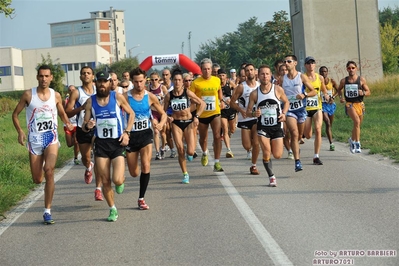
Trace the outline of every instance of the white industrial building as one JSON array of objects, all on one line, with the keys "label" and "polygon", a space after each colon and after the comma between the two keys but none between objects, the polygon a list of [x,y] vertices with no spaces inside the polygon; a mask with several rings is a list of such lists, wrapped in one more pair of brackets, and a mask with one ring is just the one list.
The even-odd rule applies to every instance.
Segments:
[{"label": "white industrial building", "polygon": [[98,11],[90,12],[90,18],[86,19],[53,23],[50,24],[51,37],[51,48],[29,49],[23,50],[12,47],[0,47],[0,92],[19,90],[23,90],[37,85],[36,74],[36,69],[38,64],[42,63],[42,57],[46,58],[49,56],[54,64],[61,64],[65,73],[65,77],[63,83],[66,85],[80,85],[80,69],[84,66],[91,66],[93,69],[102,64],[110,64],[120,60],[126,58],[126,41],[123,10],[115,10],[111,7],[108,11]]}]

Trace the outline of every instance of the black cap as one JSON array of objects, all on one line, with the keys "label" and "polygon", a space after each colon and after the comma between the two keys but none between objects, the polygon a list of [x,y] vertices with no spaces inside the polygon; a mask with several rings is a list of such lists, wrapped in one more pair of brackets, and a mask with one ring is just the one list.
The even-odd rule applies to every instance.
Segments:
[{"label": "black cap", "polygon": [[101,71],[97,73],[96,76],[96,80],[110,80],[111,78],[110,74],[108,72],[104,71]]},{"label": "black cap", "polygon": [[217,73],[218,74],[227,74],[227,73],[224,69],[220,68]]},{"label": "black cap", "polygon": [[314,57],[310,56],[309,56],[305,58],[305,64],[309,62],[310,61],[315,61]]}]

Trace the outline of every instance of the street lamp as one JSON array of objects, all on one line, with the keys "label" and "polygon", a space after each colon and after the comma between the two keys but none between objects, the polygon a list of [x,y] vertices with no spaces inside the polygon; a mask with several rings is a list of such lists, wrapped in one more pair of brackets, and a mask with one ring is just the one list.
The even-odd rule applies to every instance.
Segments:
[{"label": "street lamp", "polygon": [[137,58],[138,60],[138,55],[142,54],[145,52],[143,51],[142,51],[138,53],[134,56],[133,57],[133,58]]},{"label": "street lamp", "polygon": [[131,51],[135,48],[140,47],[140,44],[138,44],[128,50],[129,56],[129,58],[132,58],[131,53]]}]

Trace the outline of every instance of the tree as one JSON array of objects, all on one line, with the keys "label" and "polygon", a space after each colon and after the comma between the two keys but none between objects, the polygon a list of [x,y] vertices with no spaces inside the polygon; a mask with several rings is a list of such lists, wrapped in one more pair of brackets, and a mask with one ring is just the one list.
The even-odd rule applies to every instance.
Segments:
[{"label": "tree", "polygon": [[95,74],[96,72],[105,70],[115,72],[120,80],[121,76],[122,78],[122,73],[128,71],[130,72],[133,69],[140,65],[139,64],[137,57],[132,57],[134,58],[128,58],[120,60],[110,65],[102,64],[95,69]]},{"label": "tree", "polygon": [[0,0],[0,14],[3,13],[4,13],[5,17],[8,17],[14,14],[15,9],[10,7],[12,0]]},{"label": "tree", "polygon": [[397,23],[396,27],[393,27],[390,21],[387,21],[384,26],[380,26],[380,33],[381,49],[382,57],[383,71],[385,74],[392,73],[399,73],[399,23]]},{"label": "tree", "polygon": [[63,83],[63,78],[65,77],[65,73],[60,63],[54,64],[51,58],[49,52],[46,59],[43,55],[41,55],[42,59],[42,62],[37,65],[37,69],[42,65],[47,65],[50,67],[53,77],[53,79],[51,83],[50,82],[50,87],[61,94],[61,96],[64,96],[65,88],[65,87]]},{"label": "tree", "polygon": [[238,68],[244,62],[249,62],[255,65],[266,64],[272,65],[277,58],[282,58],[287,54],[292,54],[291,26],[288,18],[288,14],[284,11],[279,11],[274,14],[273,21],[269,21],[265,23],[258,23],[256,17],[252,17],[244,23],[239,24],[236,31],[227,33],[220,37],[215,38],[215,40],[208,40],[207,43],[201,44],[198,54],[196,52],[195,61],[197,62],[206,57],[219,64],[224,68]]},{"label": "tree", "polygon": [[379,11],[379,19],[381,26],[386,26],[384,25],[388,22],[391,22],[392,26],[395,27],[398,25],[399,25],[399,6],[396,6],[394,9],[388,6],[381,11]]}]

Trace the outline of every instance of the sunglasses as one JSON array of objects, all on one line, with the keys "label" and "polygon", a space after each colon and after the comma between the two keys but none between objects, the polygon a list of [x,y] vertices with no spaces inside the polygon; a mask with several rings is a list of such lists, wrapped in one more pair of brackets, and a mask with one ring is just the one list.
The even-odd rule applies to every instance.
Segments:
[{"label": "sunglasses", "polygon": [[162,74],[162,76],[168,76],[170,74]]},{"label": "sunglasses", "polygon": [[287,63],[292,63],[294,61],[292,60],[285,60],[282,62]]},{"label": "sunglasses", "polygon": [[151,81],[158,81],[158,79],[151,79]]},{"label": "sunglasses", "polygon": [[306,64],[316,64],[314,63],[316,62],[313,61],[305,63]]},{"label": "sunglasses", "polygon": [[191,80],[184,80],[184,82],[191,82],[193,80],[189,79]]},{"label": "sunglasses", "polygon": [[128,88],[130,86],[127,85],[125,86],[120,86],[123,88]]}]

